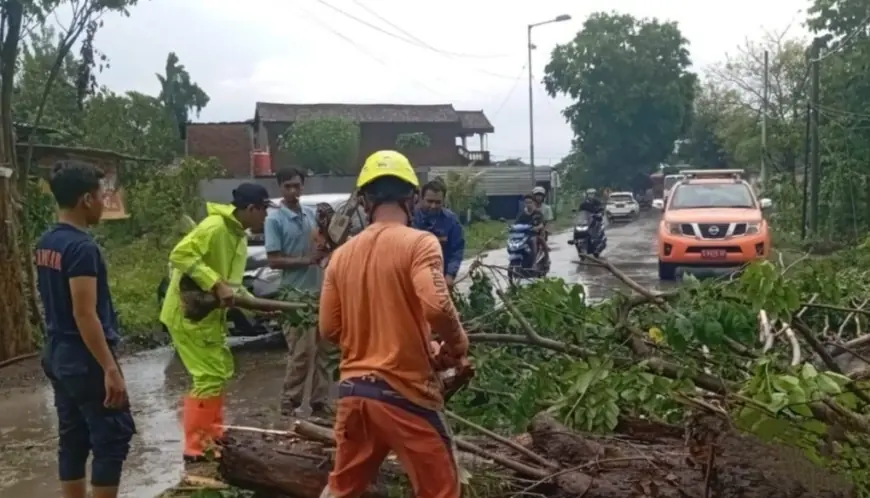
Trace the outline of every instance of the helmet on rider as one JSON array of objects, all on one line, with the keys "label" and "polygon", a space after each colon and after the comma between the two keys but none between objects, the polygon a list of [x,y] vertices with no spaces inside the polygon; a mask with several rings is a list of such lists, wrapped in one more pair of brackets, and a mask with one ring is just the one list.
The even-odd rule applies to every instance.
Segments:
[{"label": "helmet on rider", "polygon": [[590,198],[595,197],[596,193],[596,190],[593,188],[588,188],[585,193],[587,198]]},{"label": "helmet on rider", "polygon": [[407,157],[397,151],[389,150],[382,150],[371,154],[366,160],[360,171],[356,184],[357,189],[362,201],[364,209],[370,220],[375,209],[382,204],[396,203],[405,210],[410,223],[417,194],[420,186],[416,173]]},{"label": "helmet on rider", "polygon": [[532,195],[546,195],[546,189],[542,186],[535,186],[532,191]]}]

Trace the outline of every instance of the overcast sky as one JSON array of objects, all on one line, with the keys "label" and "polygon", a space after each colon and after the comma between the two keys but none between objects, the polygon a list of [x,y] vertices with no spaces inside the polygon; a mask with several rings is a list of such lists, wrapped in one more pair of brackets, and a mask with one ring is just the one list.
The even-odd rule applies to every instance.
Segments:
[{"label": "overcast sky", "polygon": [[[569,150],[572,133],[559,113],[566,101],[548,97],[539,81],[553,46],[570,41],[590,13],[608,10],[677,21],[689,45],[696,70],[719,61],[747,37],[756,38],[765,30],[781,30],[790,25],[796,34],[801,34],[806,0],[732,0],[728,2],[685,0],[536,0],[531,2],[486,0],[442,0],[435,2],[392,0],[141,0],[129,18],[109,17],[98,35],[97,46],[110,57],[111,69],[99,76],[101,82],[116,91],[134,90],[156,95],[160,88],[154,74],[162,71],[168,51],[175,51],[194,79],[212,98],[199,121],[239,121],[252,118],[256,101],[296,103],[451,103],[458,109],[484,109],[496,129],[489,139],[489,148],[496,157],[528,157],[528,93],[526,63],[526,25],[568,13],[572,21],[537,27],[532,34],[537,49],[533,53],[536,163],[555,163]],[[416,46],[391,37],[331,9],[328,4],[397,36],[407,38],[366,9],[401,27],[433,49]]]}]

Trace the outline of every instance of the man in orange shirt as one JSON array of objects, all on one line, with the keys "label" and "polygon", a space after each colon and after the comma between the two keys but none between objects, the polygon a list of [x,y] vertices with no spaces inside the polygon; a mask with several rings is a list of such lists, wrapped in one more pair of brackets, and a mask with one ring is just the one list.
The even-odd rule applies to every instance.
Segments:
[{"label": "man in orange shirt", "polygon": [[[396,151],[380,151],[367,158],[356,184],[371,225],[335,251],[327,268],[320,301],[319,326],[323,338],[337,343],[342,351],[338,405],[335,432],[338,445],[335,464],[322,497],[350,498],[360,496],[372,482],[384,458],[393,450],[408,474],[416,497],[430,498],[459,498],[461,491],[450,431],[441,413],[444,404],[441,381],[435,368],[464,363],[469,342],[452,302],[443,275],[444,264],[439,240],[433,235],[410,227],[419,182],[408,159]],[[432,329],[437,332],[441,341],[437,359],[430,345]]]}]

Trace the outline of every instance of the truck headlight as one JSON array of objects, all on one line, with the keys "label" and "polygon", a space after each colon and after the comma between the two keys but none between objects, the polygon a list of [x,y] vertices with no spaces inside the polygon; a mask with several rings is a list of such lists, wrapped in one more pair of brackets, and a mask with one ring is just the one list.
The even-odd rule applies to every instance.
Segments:
[{"label": "truck headlight", "polygon": [[748,235],[752,235],[760,233],[760,231],[761,223],[747,223],[746,234]]},{"label": "truck headlight", "polygon": [[683,235],[683,233],[680,224],[676,223],[667,223],[666,221],[665,226],[666,232],[672,235]]}]

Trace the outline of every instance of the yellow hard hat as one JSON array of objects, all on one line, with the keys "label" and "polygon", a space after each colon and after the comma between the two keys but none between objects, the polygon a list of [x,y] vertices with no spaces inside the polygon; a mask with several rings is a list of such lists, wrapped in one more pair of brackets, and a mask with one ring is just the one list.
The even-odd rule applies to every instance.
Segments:
[{"label": "yellow hard hat", "polygon": [[366,160],[361,170],[357,180],[356,187],[361,188],[379,178],[387,176],[393,176],[405,181],[415,187],[413,188],[419,188],[419,181],[415,172],[410,162],[406,156],[396,151],[390,150],[382,150],[371,154]]}]

